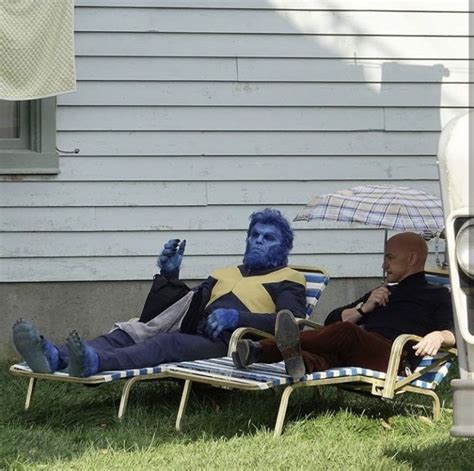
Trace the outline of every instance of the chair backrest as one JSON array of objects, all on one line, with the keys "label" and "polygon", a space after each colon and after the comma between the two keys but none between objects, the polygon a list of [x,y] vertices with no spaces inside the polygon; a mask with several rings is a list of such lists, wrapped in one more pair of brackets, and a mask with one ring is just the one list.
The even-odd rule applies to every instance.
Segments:
[{"label": "chair backrest", "polygon": [[425,277],[428,283],[441,286],[446,287],[450,290],[450,277],[448,276],[437,274],[435,273],[425,272]]},{"label": "chair backrest", "polygon": [[315,306],[319,299],[323,290],[325,289],[330,279],[328,272],[324,268],[305,266],[292,266],[290,267],[304,274],[306,282],[306,317],[309,318],[313,313]]}]

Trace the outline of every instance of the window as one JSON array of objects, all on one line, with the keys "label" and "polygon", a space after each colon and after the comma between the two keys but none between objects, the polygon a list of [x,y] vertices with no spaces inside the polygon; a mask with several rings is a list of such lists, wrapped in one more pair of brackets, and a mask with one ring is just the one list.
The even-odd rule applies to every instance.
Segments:
[{"label": "window", "polygon": [[56,97],[27,101],[8,101],[0,100],[0,174],[51,174],[58,173],[58,155],[56,151]]}]

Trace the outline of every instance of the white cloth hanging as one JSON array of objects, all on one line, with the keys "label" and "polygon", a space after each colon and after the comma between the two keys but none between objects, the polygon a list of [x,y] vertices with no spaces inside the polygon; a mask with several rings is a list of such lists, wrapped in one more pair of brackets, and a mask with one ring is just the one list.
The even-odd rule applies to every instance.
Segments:
[{"label": "white cloth hanging", "polygon": [[0,99],[11,100],[26,100],[37,99],[74,91],[76,90],[74,53],[74,0],[1,0],[0,5]]}]

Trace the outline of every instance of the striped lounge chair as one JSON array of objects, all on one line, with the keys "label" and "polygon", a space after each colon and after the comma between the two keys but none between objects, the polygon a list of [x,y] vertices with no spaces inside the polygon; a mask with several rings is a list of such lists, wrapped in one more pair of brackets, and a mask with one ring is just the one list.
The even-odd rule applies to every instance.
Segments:
[{"label": "striped lounge chair", "polygon": [[[440,401],[435,389],[446,376],[456,353],[456,348],[443,349],[434,357],[424,357],[414,372],[407,371],[405,376],[398,376],[399,366],[403,348],[407,342],[420,340],[418,336],[406,334],[398,337],[393,344],[387,373],[355,367],[336,368],[310,374],[295,382],[286,373],[283,362],[272,364],[254,364],[245,369],[234,368],[230,354],[223,358],[179,363],[168,367],[168,372],[171,376],[185,380],[184,386],[176,422],[176,430],[181,430],[184,416],[193,382],[203,383],[218,387],[253,391],[279,388],[283,388],[274,432],[275,438],[281,434],[290,396],[294,390],[303,387],[323,386],[328,385],[341,386],[345,389],[364,392],[385,399],[392,399],[401,394],[409,392],[431,397],[432,403],[433,419],[437,420],[440,415]],[[235,331],[231,343],[234,347],[240,337],[241,332]],[[445,278],[437,281],[445,285],[450,280]],[[430,282],[436,281],[427,276]]]},{"label": "striped lounge chair", "polygon": [[[118,418],[121,419],[125,415],[129,395],[131,388],[136,382],[143,381],[163,379],[169,377],[168,370],[170,364],[163,364],[154,367],[113,371],[105,371],[93,376],[86,378],[81,378],[69,376],[65,371],[50,374],[36,373],[31,370],[25,363],[19,363],[11,366],[9,370],[11,374],[29,379],[24,410],[29,410],[35,388],[39,380],[59,381],[89,385],[96,385],[116,381],[124,381],[118,413]],[[303,267],[299,266],[293,268],[304,273],[307,285],[307,309],[306,316],[310,316],[323,290],[329,281],[329,277],[325,270],[314,267]]]}]

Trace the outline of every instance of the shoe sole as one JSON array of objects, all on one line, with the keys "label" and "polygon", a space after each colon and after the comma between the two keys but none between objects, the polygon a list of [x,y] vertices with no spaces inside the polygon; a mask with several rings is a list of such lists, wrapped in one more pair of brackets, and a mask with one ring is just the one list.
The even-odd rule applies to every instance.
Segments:
[{"label": "shoe sole", "polygon": [[291,311],[283,310],[278,313],[275,331],[277,345],[283,357],[287,373],[295,380],[298,380],[306,374],[304,362],[301,356],[300,340],[300,332],[293,315]]},{"label": "shoe sole", "polygon": [[244,368],[248,366],[246,360],[249,355],[249,345],[245,342],[239,341],[236,346],[236,350],[232,352],[232,359],[235,367],[240,368]]},{"label": "shoe sole", "polygon": [[37,329],[30,322],[20,322],[13,327],[13,340],[16,348],[32,371],[39,373],[50,373],[52,372],[43,347],[43,341]]}]

